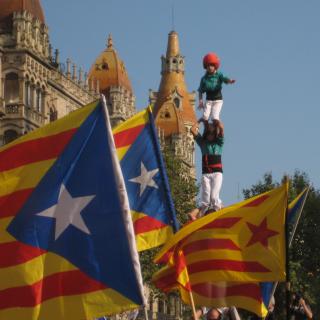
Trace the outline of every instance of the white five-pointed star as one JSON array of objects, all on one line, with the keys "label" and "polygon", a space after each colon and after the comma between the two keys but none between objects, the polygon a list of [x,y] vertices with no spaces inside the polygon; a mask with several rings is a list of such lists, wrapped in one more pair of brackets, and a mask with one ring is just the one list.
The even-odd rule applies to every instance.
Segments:
[{"label": "white five-pointed star", "polygon": [[150,171],[147,171],[147,170],[142,162],[141,163],[141,175],[131,179],[128,181],[134,182],[140,184],[140,196],[142,195],[147,186],[151,187],[158,188],[158,186],[153,179],[153,177],[157,174],[159,170],[158,168]]},{"label": "white five-pointed star", "polygon": [[80,213],[89,203],[95,196],[95,195],[86,196],[74,198],[70,195],[64,184],[61,184],[60,190],[57,204],[37,214],[37,215],[56,219],[55,230],[55,240],[57,240],[62,233],[66,230],[69,225],[73,225],[74,226],[85,233],[90,234],[90,232],[85,223]]}]

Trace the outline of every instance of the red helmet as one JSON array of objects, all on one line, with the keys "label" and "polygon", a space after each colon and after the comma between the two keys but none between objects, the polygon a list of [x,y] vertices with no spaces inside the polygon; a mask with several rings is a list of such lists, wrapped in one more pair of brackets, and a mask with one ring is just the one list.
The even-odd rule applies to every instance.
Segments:
[{"label": "red helmet", "polygon": [[214,53],[211,52],[204,56],[203,61],[203,65],[204,69],[206,69],[208,64],[212,64],[214,65],[216,69],[218,69],[220,65],[220,60],[218,56]]}]

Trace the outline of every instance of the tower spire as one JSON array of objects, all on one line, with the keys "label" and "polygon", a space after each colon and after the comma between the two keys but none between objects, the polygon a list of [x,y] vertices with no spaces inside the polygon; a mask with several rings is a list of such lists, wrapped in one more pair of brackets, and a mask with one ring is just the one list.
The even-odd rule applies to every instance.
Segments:
[{"label": "tower spire", "polygon": [[174,32],[175,28],[175,18],[174,20],[175,16],[174,7],[174,3],[172,3],[172,29]]},{"label": "tower spire", "polygon": [[179,42],[178,35],[175,31],[171,31],[168,36],[168,43],[166,57],[168,58],[176,56],[180,54]]},{"label": "tower spire", "polygon": [[108,50],[109,49],[113,48],[113,41],[111,33],[108,35],[107,46]]}]

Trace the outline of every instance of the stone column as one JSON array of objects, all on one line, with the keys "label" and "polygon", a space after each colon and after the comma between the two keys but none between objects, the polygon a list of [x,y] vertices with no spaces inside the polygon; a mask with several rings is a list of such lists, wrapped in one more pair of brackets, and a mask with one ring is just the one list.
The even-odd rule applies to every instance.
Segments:
[{"label": "stone column", "polygon": [[56,49],[55,52],[55,61],[56,65],[59,65],[60,63],[60,54],[58,49]]},{"label": "stone column", "polygon": [[81,87],[83,83],[83,70],[80,66],[79,71],[78,82]]},{"label": "stone column", "polygon": [[67,66],[67,70],[66,75],[69,80],[71,76],[71,62],[70,58],[67,58],[66,62]]},{"label": "stone column", "polygon": [[22,110],[20,109],[22,105],[25,105],[24,101],[25,99],[24,100],[25,94],[25,82],[24,78],[21,77],[21,75],[19,75],[19,100],[18,105],[19,103],[19,109]]},{"label": "stone column", "polygon": [[72,80],[75,81],[77,80],[77,67],[75,63],[73,63],[72,70],[73,68],[72,73]]}]

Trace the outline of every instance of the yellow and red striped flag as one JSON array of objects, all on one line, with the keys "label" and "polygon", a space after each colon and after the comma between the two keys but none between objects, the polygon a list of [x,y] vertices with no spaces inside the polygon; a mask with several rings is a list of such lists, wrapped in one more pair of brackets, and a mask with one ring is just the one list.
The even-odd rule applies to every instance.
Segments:
[{"label": "yellow and red striped flag", "polygon": [[137,268],[139,260],[135,245],[133,227],[125,189],[118,160],[116,156],[110,124],[104,103],[98,101],[76,111],[67,116],[29,134],[0,149],[0,319],[54,320],[59,319],[91,319],[108,314],[118,313],[138,306],[144,303],[141,273]]},{"label": "yellow and red striped flag", "polygon": [[154,260],[159,263],[165,262],[167,265],[154,275],[153,280],[156,286],[164,291],[169,291],[178,288],[184,301],[189,303],[189,288],[183,285],[177,278],[175,258],[177,252],[183,251],[185,259],[185,266],[195,303],[199,305],[213,306],[217,307],[226,305],[245,306],[250,310],[260,315],[265,315],[267,311],[262,301],[262,289],[257,282],[268,281],[280,281],[285,280],[285,214],[287,206],[287,184],[278,188],[206,216],[182,228],[163,248]]}]

